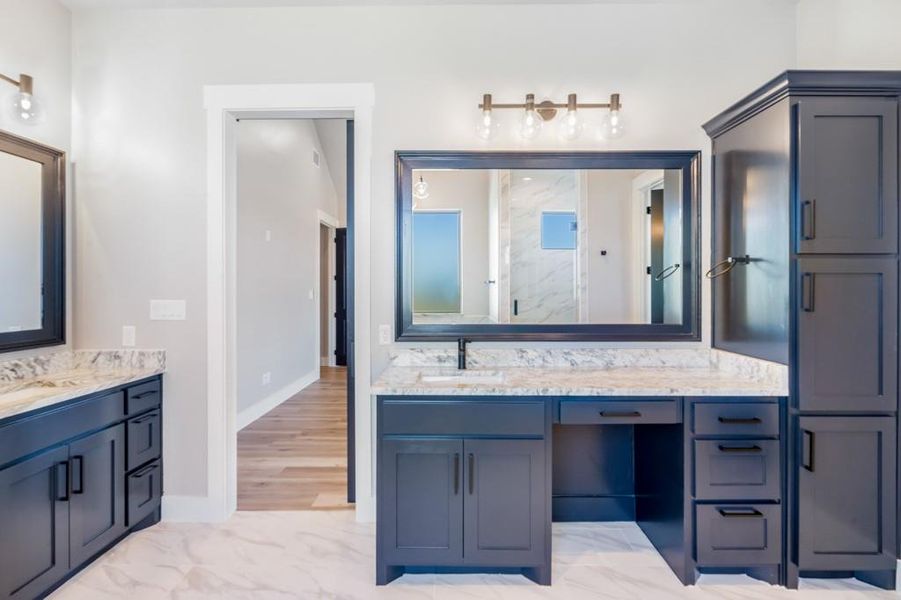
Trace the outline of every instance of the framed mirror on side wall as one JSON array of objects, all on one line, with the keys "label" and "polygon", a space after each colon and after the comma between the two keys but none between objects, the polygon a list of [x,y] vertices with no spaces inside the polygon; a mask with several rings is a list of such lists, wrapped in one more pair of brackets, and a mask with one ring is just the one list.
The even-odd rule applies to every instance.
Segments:
[{"label": "framed mirror on side wall", "polygon": [[700,151],[583,152],[452,152],[402,151],[396,153],[397,266],[396,297],[396,329],[398,341],[469,338],[474,340],[691,341],[700,340]]},{"label": "framed mirror on side wall", "polygon": [[0,130],[0,281],[2,285],[0,296],[0,352],[61,344],[65,343],[65,156],[63,152]]}]

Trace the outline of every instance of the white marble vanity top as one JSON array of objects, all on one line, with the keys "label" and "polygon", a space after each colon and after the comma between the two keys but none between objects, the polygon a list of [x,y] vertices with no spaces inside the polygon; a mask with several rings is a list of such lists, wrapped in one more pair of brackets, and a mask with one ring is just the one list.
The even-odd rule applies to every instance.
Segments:
[{"label": "white marble vanity top", "polygon": [[456,370],[456,351],[418,349],[402,351],[394,357],[391,364],[373,385],[372,393],[379,395],[483,395],[616,396],[784,396],[788,394],[787,369],[784,365],[716,350],[648,349],[511,350],[479,349],[468,352],[468,368],[464,371]]},{"label": "white marble vanity top", "polygon": [[0,419],[44,408],[96,392],[122,385],[163,373],[165,369],[165,352],[157,350],[110,350],[106,351],[81,350],[77,351],[66,351],[7,361],[0,361]]}]

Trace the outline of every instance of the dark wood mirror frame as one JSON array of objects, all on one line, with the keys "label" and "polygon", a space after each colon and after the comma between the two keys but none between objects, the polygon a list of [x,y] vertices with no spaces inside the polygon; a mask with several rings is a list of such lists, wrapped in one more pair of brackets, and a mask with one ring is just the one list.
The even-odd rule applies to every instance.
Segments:
[{"label": "dark wood mirror frame", "polygon": [[[397,151],[395,155],[396,237],[396,268],[395,329],[397,341],[436,341],[463,338],[474,340],[521,341],[700,341],[700,188],[700,151],[566,152]],[[683,213],[682,324],[414,324],[412,306],[412,208],[413,171],[420,169],[558,169],[577,170],[600,169],[664,169],[681,170]]]},{"label": "dark wood mirror frame", "polygon": [[30,348],[65,344],[65,162],[65,153],[61,151],[0,130],[0,151],[40,163],[42,167],[42,294],[42,308],[41,327],[37,329],[9,332],[0,332],[0,353]]}]

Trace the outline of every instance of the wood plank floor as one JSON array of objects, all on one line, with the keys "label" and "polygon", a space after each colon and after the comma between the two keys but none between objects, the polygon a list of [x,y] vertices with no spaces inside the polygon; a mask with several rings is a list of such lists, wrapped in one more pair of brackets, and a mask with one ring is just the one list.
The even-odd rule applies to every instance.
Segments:
[{"label": "wood plank floor", "polygon": [[346,369],[342,367],[321,367],[321,378],[238,433],[238,510],[308,510],[353,508],[346,501],[347,464],[346,431]]}]

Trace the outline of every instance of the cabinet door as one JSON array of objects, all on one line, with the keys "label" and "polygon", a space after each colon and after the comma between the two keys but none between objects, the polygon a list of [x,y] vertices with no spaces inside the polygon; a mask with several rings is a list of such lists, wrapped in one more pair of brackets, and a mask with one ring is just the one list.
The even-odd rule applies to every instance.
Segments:
[{"label": "cabinet door", "polygon": [[69,568],[68,533],[68,450],[64,447],[45,452],[0,471],[0,575],[0,597],[30,599],[37,596],[65,575]]},{"label": "cabinet door", "polygon": [[897,251],[898,203],[897,100],[886,98],[805,98],[799,101],[798,178],[799,183],[798,210],[799,241],[798,250],[802,253],[893,253]]},{"label": "cabinet door", "polygon": [[803,258],[798,261],[798,293],[800,308],[798,315],[798,376],[799,408],[803,411],[827,411],[888,412],[897,410],[897,317],[897,261],[893,258]]},{"label": "cabinet door", "polygon": [[104,430],[70,444],[71,492],[70,523],[70,561],[73,569],[113,542],[126,531],[125,516],[125,425],[119,425]]},{"label": "cabinet door", "polygon": [[800,417],[800,453],[798,503],[798,545],[799,567],[806,570],[874,570],[895,568],[895,537],[896,533],[895,498],[895,417]]},{"label": "cabinet door", "polygon": [[549,501],[546,480],[545,457],[546,447],[544,440],[480,440],[466,439],[464,446],[466,460],[464,469],[466,493],[465,498],[464,555],[466,563],[498,566],[536,564],[543,562],[550,521],[547,509]]},{"label": "cabinet door", "polygon": [[379,467],[379,520],[382,560],[386,564],[423,565],[452,565],[462,563],[462,525],[463,513],[462,460],[463,440],[429,439],[414,440],[390,439],[382,441],[381,456]]}]

